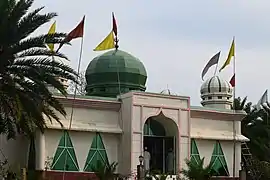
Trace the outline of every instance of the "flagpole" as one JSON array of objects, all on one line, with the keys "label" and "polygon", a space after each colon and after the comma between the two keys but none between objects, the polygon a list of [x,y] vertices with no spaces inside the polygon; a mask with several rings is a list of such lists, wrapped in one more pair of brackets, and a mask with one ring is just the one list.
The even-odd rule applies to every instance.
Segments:
[{"label": "flagpole", "polygon": [[218,66],[218,62],[220,61],[218,61],[215,68],[214,75],[215,77],[217,72]]},{"label": "flagpole", "polygon": [[[236,129],[235,120],[233,120],[233,176],[235,179],[236,163]],[[236,70],[235,51],[235,37],[233,37],[234,49],[234,54],[233,58],[234,56],[233,62],[234,60],[233,69],[234,74],[235,78],[234,76],[235,80],[235,84],[233,94],[233,104],[234,114],[235,112],[235,104],[236,88],[236,73],[235,75]]]},{"label": "flagpole", "polygon": [[[72,123],[74,111],[74,103],[76,98],[77,90],[77,84],[76,82],[75,87],[74,94],[72,104],[71,115],[69,124],[69,128],[68,129],[70,130]],[[82,37],[80,49],[79,61],[77,69],[77,73],[78,75],[80,71],[81,61],[82,53],[83,41],[84,43],[83,37]],[[79,76],[77,76],[76,80],[78,81]]]},{"label": "flagpole", "polygon": [[[72,103],[71,107],[71,111],[69,125],[68,130],[72,129],[71,128],[72,123],[73,119],[74,111],[74,105],[76,97],[77,91],[77,83],[75,83],[75,87]],[[84,36],[82,36],[80,47],[79,60],[77,70],[77,74],[78,76],[76,77],[76,81],[78,81],[80,69],[82,56],[83,50]],[[66,167],[67,161],[67,157],[68,153],[66,153],[65,161],[64,166],[63,178],[61,179],[65,180]]]},{"label": "flagpole", "polygon": [[[121,87],[120,76],[118,64],[118,57],[116,60],[117,74],[118,88],[119,92],[119,96],[121,96]],[[119,46],[118,44],[119,40],[117,36],[116,34],[115,38],[114,42],[115,40],[115,54],[117,50],[118,50]]]},{"label": "flagpole", "polygon": [[[77,83],[75,83],[75,88],[72,102],[71,111],[69,125],[68,130],[72,129],[71,128],[72,123],[73,119],[74,111],[74,105],[76,97],[77,91]],[[77,70],[77,74],[79,74],[80,71],[81,61],[83,47],[83,43],[84,35],[81,40],[80,51],[79,57],[79,61]],[[63,179],[63,180],[65,179],[66,165],[67,161],[67,157],[68,153],[66,153],[64,166]],[[79,76],[77,76],[76,80],[78,81]]]}]

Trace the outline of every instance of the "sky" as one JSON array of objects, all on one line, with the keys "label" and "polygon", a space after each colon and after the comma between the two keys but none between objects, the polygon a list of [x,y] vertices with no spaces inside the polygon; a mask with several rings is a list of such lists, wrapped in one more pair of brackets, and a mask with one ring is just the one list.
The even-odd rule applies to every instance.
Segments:
[{"label": "sky", "polygon": [[[201,1],[195,0],[173,0],[169,1],[145,0],[128,1],[124,0],[107,1],[103,0],[96,1],[90,0],[35,0],[34,8],[45,6],[43,13],[55,12],[59,15],[55,19],[58,32],[69,32],[81,21],[82,17],[86,15],[81,71],[84,71],[91,60],[102,53],[92,51],[110,31],[112,27],[112,20],[111,13],[114,12],[118,24],[119,48],[130,53],[141,60],[146,68],[148,76],[146,87],[148,92],[160,92],[168,87],[172,93],[185,96],[191,96],[191,105],[200,105],[200,88],[202,84],[201,73],[204,67],[211,57],[221,50],[219,69],[226,60],[233,36],[235,40],[236,80],[236,96],[244,97],[248,95],[248,100],[256,104],[266,89],[270,88],[270,83],[268,82],[270,62],[270,1],[266,0],[249,1],[245,0],[205,0]],[[71,66],[77,70],[80,47],[80,39],[72,40],[72,46],[64,46],[62,50],[70,59]],[[233,74],[233,62],[217,75],[226,80],[229,81]],[[52,21],[41,27],[36,33],[47,33]],[[215,67],[211,67],[204,79],[210,78],[214,73]]]}]

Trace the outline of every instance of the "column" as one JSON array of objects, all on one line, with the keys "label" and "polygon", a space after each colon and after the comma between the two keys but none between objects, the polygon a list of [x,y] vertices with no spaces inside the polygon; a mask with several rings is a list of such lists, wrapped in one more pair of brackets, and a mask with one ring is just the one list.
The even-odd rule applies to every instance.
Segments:
[{"label": "column", "polygon": [[46,153],[45,150],[45,138],[44,134],[43,134],[39,131],[37,131],[36,136],[36,169],[39,170],[44,170],[45,168]]}]

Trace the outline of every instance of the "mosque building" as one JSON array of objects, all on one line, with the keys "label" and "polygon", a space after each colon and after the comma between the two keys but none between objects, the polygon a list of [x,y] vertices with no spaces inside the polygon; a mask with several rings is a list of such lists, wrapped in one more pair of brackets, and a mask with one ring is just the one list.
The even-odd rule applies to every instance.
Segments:
[{"label": "mosque building", "polygon": [[[149,170],[164,173],[178,174],[181,169],[186,168],[185,158],[195,162],[204,157],[206,165],[213,161],[212,168],[216,170],[216,176],[225,177],[239,176],[241,157],[241,143],[249,140],[241,134],[241,121],[245,115],[245,111],[237,111],[231,110],[232,104],[232,88],[230,84],[218,76],[211,77],[203,83],[200,90],[202,106],[190,106],[190,96],[173,95],[165,91],[161,93],[146,92],[147,71],[142,62],[137,58],[125,51],[114,49],[94,58],[88,65],[85,75],[87,83],[85,96],[76,96],[75,100],[72,95],[66,97],[56,94],[57,99],[63,104],[68,114],[65,118],[61,116],[64,129],[56,122],[49,123],[44,135],[37,131],[35,143],[36,168],[58,178],[74,179],[80,175],[87,176],[93,172],[93,168],[99,163],[106,165],[117,162],[117,172],[123,175],[135,175],[140,155],[144,156],[144,162]],[[11,160],[19,159],[22,166],[27,164],[28,153],[28,144],[26,140],[7,143],[2,152]],[[21,154],[15,153],[10,147],[23,150]],[[167,159],[169,154],[172,159]],[[2,138],[2,143],[6,144]]]}]

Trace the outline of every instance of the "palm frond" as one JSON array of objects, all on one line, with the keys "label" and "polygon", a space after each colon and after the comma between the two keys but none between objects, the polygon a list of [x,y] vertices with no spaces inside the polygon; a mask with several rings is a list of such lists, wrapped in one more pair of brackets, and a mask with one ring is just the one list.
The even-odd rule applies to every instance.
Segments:
[{"label": "palm frond", "polygon": [[16,55],[16,58],[26,58],[34,56],[47,56],[52,57],[54,56],[62,58],[67,60],[69,58],[63,54],[59,52],[55,52],[51,51],[47,48],[32,48],[21,52]]},{"label": "palm frond", "polygon": [[62,125],[59,117],[56,112],[58,112],[65,117],[67,115],[63,106],[53,95],[48,89],[48,85],[51,85],[64,95],[67,95],[67,91],[59,79],[66,79],[77,83],[77,73],[70,67],[54,59],[59,58],[65,60],[69,59],[64,54],[57,52],[51,52],[47,47],[48,43],[58,44],[63,42],[66,37],[66,33],[60,33],[31,36],[33,32],[37,31],[42,25],[52,20],[58,14],[52,13],[39,14],[44,7],[41,7],[29,12],[34,0],[5,0],[0,2],[0,80],[0,134],[6,134],[8,138],[14,138],[17,133],[21,133],[31,135],[37,127],[43,133],[48,121],[56,121]]}]

